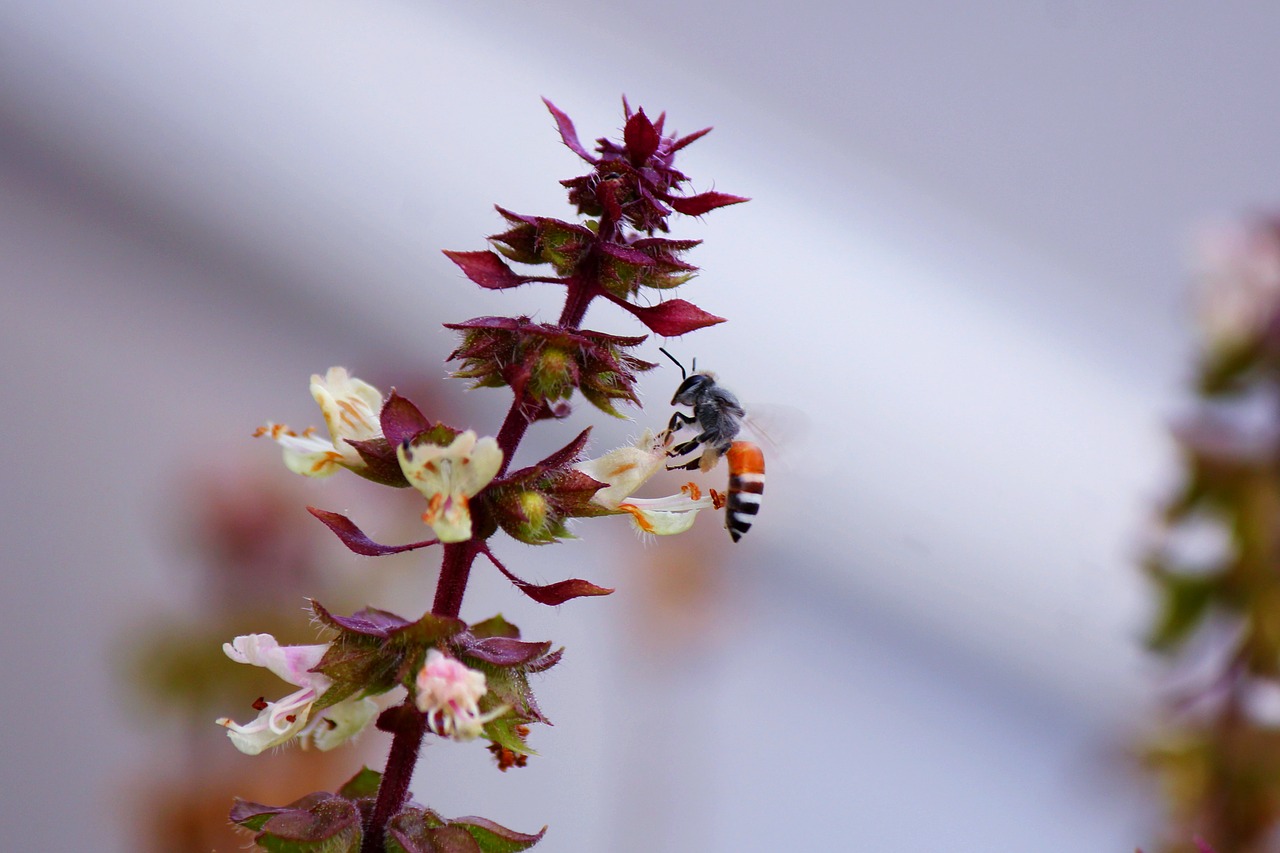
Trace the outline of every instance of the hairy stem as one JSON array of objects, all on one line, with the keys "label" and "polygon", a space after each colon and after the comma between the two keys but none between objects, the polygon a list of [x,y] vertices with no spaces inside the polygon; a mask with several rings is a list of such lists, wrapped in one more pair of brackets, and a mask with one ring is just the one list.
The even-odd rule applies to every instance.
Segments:
[{"label": "hairy stem", "polygon": [[[394,734],[373,814],[361,847],[361,853],[384,853],[386,824],[402,807],[409,794],[409,784],[418,759],[426,727],[426,716],[415,707],[411,699],[406,699],[396,714],[387,716],[387,726]],[[441,569],[432,611],[436,615],[456,618],[459,614],[473,561],[486,547],[483,539],[473,539],[445,545]],[[496,438],[504,457],[498,477],[505,473],[528,428],[537,417],[543,405],[522,395],[516,395]],[[601,292],[597,275],[570,280],[560,325],[569,328],[578,328],[591,301]]]},{"label": "hairy stem", "polygon": [[407,698],[394,717],[394,736],[373,812],[361,845],[361,853],[384,853],[386,829],[388,822],[402,807],[408,795],[410,781],[419,756],[421,744],[426,730],[426,716],[414,707],[412,698]]},{"label": "hairy stem", "polygon": [[[379,722],[394,734],[373,814],[360,853],[384,853],[386,823],[402,808],[409,793],[409,784],[418,759],[426,726],[426,716],[415,707],[410,697],[395,712]],[[432,612],[437,615],[458,617],[472,563],[484,546],[483,540],[473,540],[445,545],[440,577]]]},{"label": "hairy stem", "polygon": [[566,328],[576,329],[580,327],[589,304],[594,298],[598,292],[594,278],[584,280],[576,276],[568,281],[568,293],[562,313],[559,319],[559,325]]},{"label": "hairy stem", "polygon": [[511,407],[496,438],[497,443],[504,455],[498,475],[500,478],[507,470],[518,446],[529,426],[536,418],[540,405],[520,396],[513,398]]},{"label": "hairy stem", "polygon": [[476,556],[483,548],[483,540],[470,539],[464,542],[445,545],[440,576],[438,582],[432,613],[439,616],[458,617],[469,576],[471,566]]}]

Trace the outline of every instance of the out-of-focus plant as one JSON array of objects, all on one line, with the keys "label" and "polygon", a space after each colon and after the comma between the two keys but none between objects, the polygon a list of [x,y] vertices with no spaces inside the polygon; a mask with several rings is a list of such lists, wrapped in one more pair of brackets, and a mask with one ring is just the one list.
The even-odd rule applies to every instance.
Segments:
[{"label": "out-of-focus plant", "polygon": [[[320,581],[318,554],[294,508],[302,493],[258,470],[227,464],[199,475],[184,471],[182,510],[174,513],[177,550],[197,574],[198,617],[149,616],[144,633],[130,638],[125,655],[149,727],[177,727],[179,750],[163,752],[164,760],[148,768],[136,801],[143,804],[131,822],[135,849],[157,851],[227,849],[241,841],[226,820],[226,805],[244,768],[216,739],[205,736],[210,716],[236,698],[270,689],[264,674],[227,666],[217,640],[246,629],[284,607],[296,608],[303,590],[316,588]],[[254,790],[263,796],[300,784],[336,763],[329,755],[295,752],[254,778]],[[254,601],[246,603],[241,593],[247,586],[255,589]]]},{"label": "out-of-focus plant", "polygon": [[[416,489],[424,500],[423,518],[434,538],[398,546],[375,543],[346,515],[309,508],[352,552],[373,557],[437,546],[441,563],[432,610],[414,619],[370,607],[345,616],[312,601],[312,614],[327,636],[312,645],[281,645],[270,634],[245,634],[224,645],[224,652],[238,663],[265,668],[288,683],[284,697],[254,701],[255,718],[244,724],[221,719],[237,749],[253,755],[290,742],[330,750],[373,723],[393,736],[384,772],[362,770],[334,792],[314,792],[281,807],[238,800],[230,816],[265,849],[281,851],[519,851],[534,845],[543,835],[517,832],[478,817],[448,819],[410,800],[408,786],[425,736],[485,741],[502,771],[527,762],[530,725],[548,722],[532,694],[529,676],[557,665],[563,652],[549,642],[523,640],[517,627],[499,615],[470,625],[458,617],[473,564],[482,557],[537,603],[549,605],[613,592],[577,577],[540,586],[521,579],[500,561],[491,542],[499,532],[519,542],[540,546],[565,539],[570,520],[624,514],[644,533],[667,534],[687,530],[697,512],[722,501],[691,484],[668,498],[635,498],[634,493],[668,462],[673,430],[646,431],[635,444],[587,461],[588,428],[548,457],[512,470],[521,440],[534,422],[564,418],[575,393],[606,414],[618,417],[620,404],[638,407],[637,374],[655,366],[630,354],[646,337],[614,335],[581,327],[589,306],[597,299],[620,307],[660,336],[677,336],[723,321],[688,302],[666,296],[697,272],[683,257],[699,242],[666,238],[672,214],[697,216],[746,199],[712,191],[689,195],[686,176],[673,167],[676,154],[708,131],[680,137],[664,135],[665,115],[653,120],[625,104],[622,140],[599,139],[593,154],[582,145],[568,116],[547,102],[564,144],[589,166],[586,174],[562,182],[581,219],[573,222],[498,209],[507,229],[489,238],[495,250],[445,252],[474,284],[495,291],[539,282],[564,288],[564,307],[556,323],[492,315],[444,325],[460,334],[455,375],[478,387],[510,388],[513,399],[495,436],[445,425],[393,390],[386,395],[338,367],[312,377],[311,391],[324,416],[328,436],[269,423],[259,431],[280,443],[289,470],[321,478],[345,469],[381,486]],[[384,708],[385,695],[401,691],[405,696]]]},{"label": "out-of-focus plant", "polygon": [[1201,315],[1205,341],[1196,370],[1197,394],[1193,410],[1176,424],[1175,435],[1184,460],[1184,481],[1163,510],[1159,536],[1146,561],[1146,570],[1159,592],[1160,608],[1148,640],[1154,649],[1168,656],[1183,686],[1170,702],[1170,723],[1149,750],[1148,759],[1159,775],[1168,801],[1170,824],[1164,851],[1193,853],[1207,843],[1220,853],[1248,853],[1275,849],[1280,811],[1280,220],[1260,220],[1243,227],[1218,231],[1206,240],[1202,271]]}]

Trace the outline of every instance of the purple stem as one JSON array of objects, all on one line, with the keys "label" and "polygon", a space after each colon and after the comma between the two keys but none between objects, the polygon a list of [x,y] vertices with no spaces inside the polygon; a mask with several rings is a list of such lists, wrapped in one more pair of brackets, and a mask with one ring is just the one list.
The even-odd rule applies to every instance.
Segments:
[{"label": "purple stem", "polygon": [[[384,853],[386,824],[403,806],[409,793],[409,784],[417,762],[426,728],[426,717],[408,699],[392,723],[394,734],[374,810],[361,847],[361,853]],[[484,540],[473,540],[445,545],[442,565],[432,610],[432,614],[457,618],[459,614],[471,567],[477,555],[486,549]],[[541,405],[521,395],[515,397],[496,439],[504,455],[499,477],[505,472],[529,426],[537,416]],[[578,329],[590,303],[602,291],[595,271],[585,276],[573,276],[567,281],[568,291],[560,320],[561,327]],[[601,222],[599,233],[611,236],[617,224],[606,217]]]},{"label": "purple stem", "polygon": [[411,699],[407,697],[398,715],[392,743],[374,809],[361,844],[361,853],[384,853],[386,827],[391,818],[400,810],[408,795],[408,787],[419,756],[422,740],[426,730],[426,716],[416,710]]}]

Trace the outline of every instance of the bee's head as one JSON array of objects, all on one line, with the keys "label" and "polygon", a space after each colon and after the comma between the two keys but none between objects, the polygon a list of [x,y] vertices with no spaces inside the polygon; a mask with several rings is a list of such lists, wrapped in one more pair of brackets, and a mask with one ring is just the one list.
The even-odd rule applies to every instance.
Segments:
[{"label": "bee's head", "polygon": [[702,395],[709,389],[715,385],[716,381],[712,373],[706,371],[691,375],[684,379],[673,396],[672,405],[679,405],[694,406]]}]

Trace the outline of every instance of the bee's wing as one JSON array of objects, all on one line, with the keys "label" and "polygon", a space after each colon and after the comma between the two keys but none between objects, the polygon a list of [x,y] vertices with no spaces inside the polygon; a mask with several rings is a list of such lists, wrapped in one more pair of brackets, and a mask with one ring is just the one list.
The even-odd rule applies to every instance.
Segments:
[{"label": "bee's wing", "polygon": [[802,410],[784,404],[753,403],[745,405],[747,414],[743,421],[744,431],[763,445],[770,459],[789,464],[786,459],[795,455],[804,444],[811,425],[810,419]]}]

